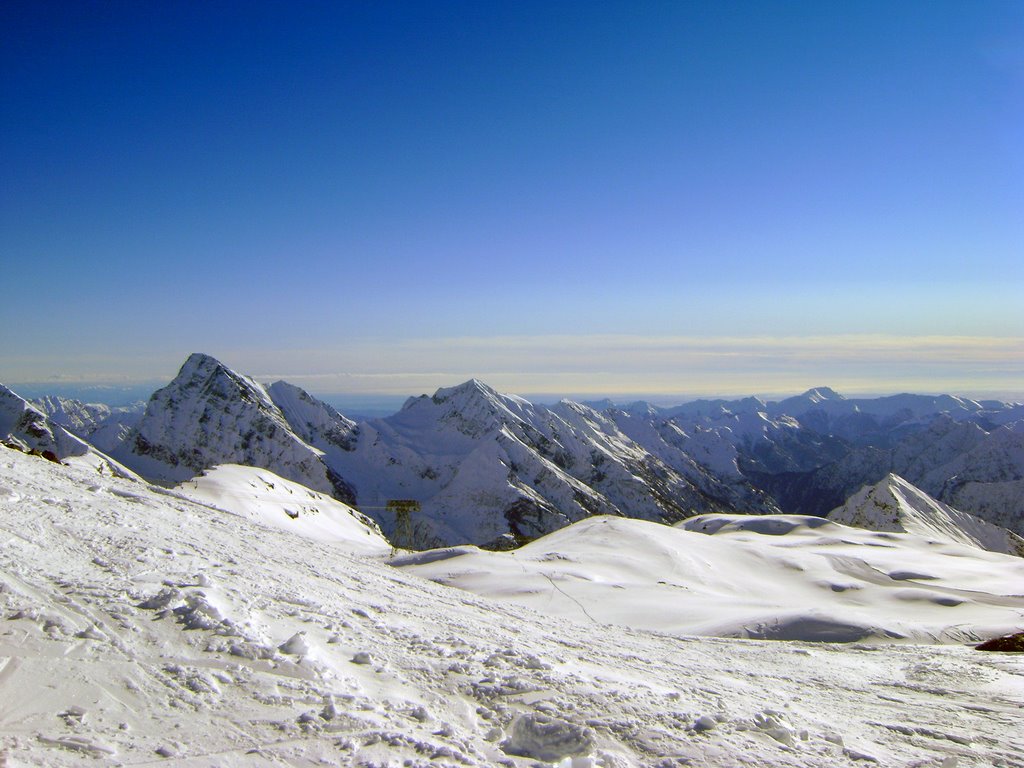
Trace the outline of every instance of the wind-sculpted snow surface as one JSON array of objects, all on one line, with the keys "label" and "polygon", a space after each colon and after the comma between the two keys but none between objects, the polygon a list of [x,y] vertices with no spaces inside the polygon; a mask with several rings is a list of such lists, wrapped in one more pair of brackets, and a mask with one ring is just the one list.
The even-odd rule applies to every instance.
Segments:
[{"label": "wind-sculpted snow surface", "polygon": [[[319,541],[191,502],[166,491],[0,448],[0,762],[10,766],[151,765],[232,766],[574,766],[580,768],[759,765],[800,768],[864,766],[1024,766],[1019,661],[958,646],[863,646],[681,638],[567,618],[438,586],[370,559],[354,557],[344,542]],[[710,544],[720,537],[691,534]]]},{"label": "wind-sculpted snow surface", "polygon": [[1024,621],[1024,560],[944,540],[937,542],[913,535],[864,531],[814,517],[706,515],[692,518],[674,528],[638,521],[604,517],[579,522],[512,552],[500,553],[465,547],[398,557],[394,565],[449,586],[582,620],[672,633],[832,642],[870,641],[951,642],[976,641],[1011,631]]}]

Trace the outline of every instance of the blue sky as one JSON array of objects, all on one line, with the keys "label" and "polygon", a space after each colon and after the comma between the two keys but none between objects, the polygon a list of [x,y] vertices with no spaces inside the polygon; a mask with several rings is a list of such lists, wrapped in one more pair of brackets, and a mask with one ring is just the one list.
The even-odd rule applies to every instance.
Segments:
[{"label": "blue sky", "polygon": [[506,391],[583,395],[783,393],[826,383],[849,393],[917,390],[1024,396],[1024,7],[1016,2],[540,3],[77,3],[11,2],[0,7],[0,154],[0,262],[7,285],[0,311],[0,382],[168,380],[190,351],[205,351],[254,376],[282,375],[317,392],[417,393],[477,376]]}]

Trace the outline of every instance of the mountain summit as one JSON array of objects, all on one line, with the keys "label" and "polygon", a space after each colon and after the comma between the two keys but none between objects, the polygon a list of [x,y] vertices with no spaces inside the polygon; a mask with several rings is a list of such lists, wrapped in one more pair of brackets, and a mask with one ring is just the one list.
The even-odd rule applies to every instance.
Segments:
[{"label": "mountain summit", "polygon": [[829,513],[828,519],[842,524],[879,531],[910,533],[929,539],[964,544],[1000,553],[1024,556],[1024,539],[1005,529],[953,508],[933,498],[901,477],[892,473],[875,485],[863,489],[853,496],[841,507]]},{"label": "mountain summit", "polygon": [[153,394],[140,421],[115,453],[115,457],[144,476],[166,482],[180,482],[191,478],[208,468],[223,464],[240,464],[269,469],[285,478],[329,494],[347,503],[354,503],[354,495],[347,483],[323,462],[321,453],[298,436],[264,387],[249,377],[236,373],[209,355],[195,353],[187,359],[174,380]]}]

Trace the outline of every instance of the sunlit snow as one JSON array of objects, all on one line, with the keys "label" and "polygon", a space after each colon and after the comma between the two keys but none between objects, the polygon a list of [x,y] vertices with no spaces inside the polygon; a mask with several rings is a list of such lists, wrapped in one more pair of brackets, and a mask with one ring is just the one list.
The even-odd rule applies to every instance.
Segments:
[{"label": "sunlit snow", "polygon": [[[726,520],[713,535],[669,529],[657,548],[647,532],[654,524],[599,518],[534,543],[513,582],[536,585],[528,607],[434,584],[377,559],[355,556],[347,541],[327,541],[195,502],[168,491],[0,448],[0,757],[8,766],[151,765],[551,766],[610,767],[687,765],[842,766],[1024,766],[1019,717],[1023,697],[1020,660],[959,645],[807,643],[684,637],[601,622],[600,606],[591,604],[594,620],[561,608],[559,592],[587,582],[604,597],[632,592],[642,608],[653,603],[647,595],[724,584],[719,622],[735,620],[727,604],[746,575],[753,595],[802,586],[804,595],[821,591],[814,579],[836,577],[823,563],[824,536],[839,532],[837,551],[884,571],[901,546],[914,557],[899,567],[934,571],[955,556],[952,548],[933,558],[923,546],[826,523],[772,536]],[[967,611],[968,621],[1010,610],[992,587],[965,605],[944,607],[907,601],[908,611]],[[962,573],[1016,574],[1005,556],[959,547]],[[873,583],[863,609],[870,614],[889,591]],[[600,546],[606,546],[609,563],[572,562]],[[922,590],[922,577],[889,573],[907,591]],[[810,568],[783,581],[784,560]],[[659,567],[666,585],[642,584]]]}]

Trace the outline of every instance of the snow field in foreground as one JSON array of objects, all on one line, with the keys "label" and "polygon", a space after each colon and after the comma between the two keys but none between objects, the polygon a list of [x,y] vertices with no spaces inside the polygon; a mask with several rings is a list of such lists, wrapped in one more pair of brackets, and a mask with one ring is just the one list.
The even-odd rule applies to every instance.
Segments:
[{"label": "snow field in foreground", "polygon": [[409,554],[393,561],[400,568],[447,585],[588,622],[614,624],[669,633],[812,641],[905,640],[916,642],[973,642],[1016,631],[1024,624],[1024,559],[986,551],[950,541],[851,528],[819,518],[798,516],[707,515],[689,519],[673,528],[641,521],[601,516],[582,521],[511,552],[488,552],[470,546]]},{"label": "snow field in foreground", "polygon": [[1019,729],[1024,670],[1019,659],[958,646],[842,645],[676,637],[561,617],[435,585],[372,559],[353,556],[344,544],[318,541],[252,522],[146,486],[6,451],[0,453],[0,753],[9,766],[135,765],[218,766],[288,765],[437,766],[742,766],[1024,766],[1024,742]]}]

